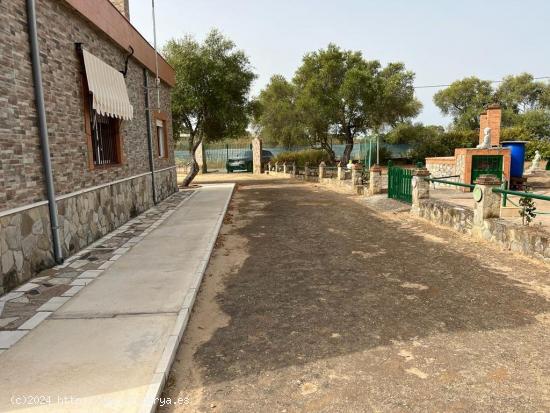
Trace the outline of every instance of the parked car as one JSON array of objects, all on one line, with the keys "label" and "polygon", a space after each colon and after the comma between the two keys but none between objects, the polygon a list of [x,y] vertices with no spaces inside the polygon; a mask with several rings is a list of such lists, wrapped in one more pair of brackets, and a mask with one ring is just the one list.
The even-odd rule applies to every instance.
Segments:
[{"label": "parked car", "polygon": [[[242,171],[253,172],[253,164],[252,151],[247,149],[242,155],[235,157],[227,159],[226,166],[227,172],[231,173],[235,171]],[[266,150],[262,150],[262,157],[261,159],[262,165],[267,164],[274,156],[271,152]]]}]

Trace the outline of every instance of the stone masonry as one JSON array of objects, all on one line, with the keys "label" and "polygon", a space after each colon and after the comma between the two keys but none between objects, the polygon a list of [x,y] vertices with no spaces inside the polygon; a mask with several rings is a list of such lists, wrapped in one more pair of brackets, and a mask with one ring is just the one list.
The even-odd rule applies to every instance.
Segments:
[{"label": "stone masonry", "polygon": [[[122,162],[116,166],[90,168],[87,137],[85,132],[84,97],[81,81],[85,73],[75,47],[76,42],[117,70],[122,70],[129,51],[116,43],[88,19],[62,0],[41,0],[37,5],[37,19],[46,110],[55,189],[57,197],[62,245],[64,255],[72,254],[152,206],[152,191],[148,157],[144,79],[144,65],[134,57],[129,58],[126,82],[129,97],[134,110],[134,119],[121,122]],[[50,225],[45,193],[42,158],[38,134],[25,6],[23,1],[7,0],[0,3],[0,62],[4,69],[0,73],[0,270],[0,294],[29,279],[36,272],[53,264]],[[150,105],[165,114],[168,137],[167,158],[158,158],[157,140],[153,138],[153,147],[157,197],[159,201],[177,191],[172,132],[170,85],[161,80],[160,89],[160,105],[157,109],[156,90],[149,90]],[[148,84],[153,85],[155,75],[147,69]],[[127,1],[122,0],[118,6],[127,6]]]}]

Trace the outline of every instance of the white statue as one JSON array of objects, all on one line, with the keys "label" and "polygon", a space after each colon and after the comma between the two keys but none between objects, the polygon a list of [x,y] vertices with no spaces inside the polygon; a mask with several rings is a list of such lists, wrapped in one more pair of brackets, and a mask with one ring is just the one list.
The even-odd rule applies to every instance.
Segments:
[{"label": "white statue", "polygon": [[541,155],[538,149],[535,152],[535,155],[532,161],[532,163],[528,171],[528,173],[532,173],[538,171],[540,171],[540,167]]},{"label": "white statue", "polygon": [[487,127],[483,129],[485,130],[484,131],[483,142],[475,147],[478,149],[490,149],[491,147],[491,128]]}]

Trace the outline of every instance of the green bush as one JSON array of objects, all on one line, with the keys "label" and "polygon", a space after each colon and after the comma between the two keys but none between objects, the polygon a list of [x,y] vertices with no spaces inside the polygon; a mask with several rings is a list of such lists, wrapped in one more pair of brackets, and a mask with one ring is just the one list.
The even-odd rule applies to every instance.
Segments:
[{"label": "green bush", "polygon": [[325,150],[321,149],[307,149],[303,150],[294,152],[283,152],[277,155],[273,158],[271,162],[273,163],[277,162],[282,163],[296,163],[297,167],[303,167],[306,163],[311,166],[317,166],[323,161],[329,165],[330,163],[330,156]]},{"label": "green bush", "polygon": [[544,140],[535,140],[529,141],[526,145],[526,160],[532,160],[535,155],[535,151],[539,149],[542,159],[550,160],[550,140]]}]

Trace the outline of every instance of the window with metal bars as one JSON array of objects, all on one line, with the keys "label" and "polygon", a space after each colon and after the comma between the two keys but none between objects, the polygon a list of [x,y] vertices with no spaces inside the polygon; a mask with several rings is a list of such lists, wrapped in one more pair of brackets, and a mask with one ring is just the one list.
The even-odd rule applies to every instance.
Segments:
[{"label": "window with metal bars", "polygon": [[98,114],[94,111],[93,111],[91,118],[93,161],[94,165],[114,165],[120,163],[119,132],[120,121],[119,119]]}]

